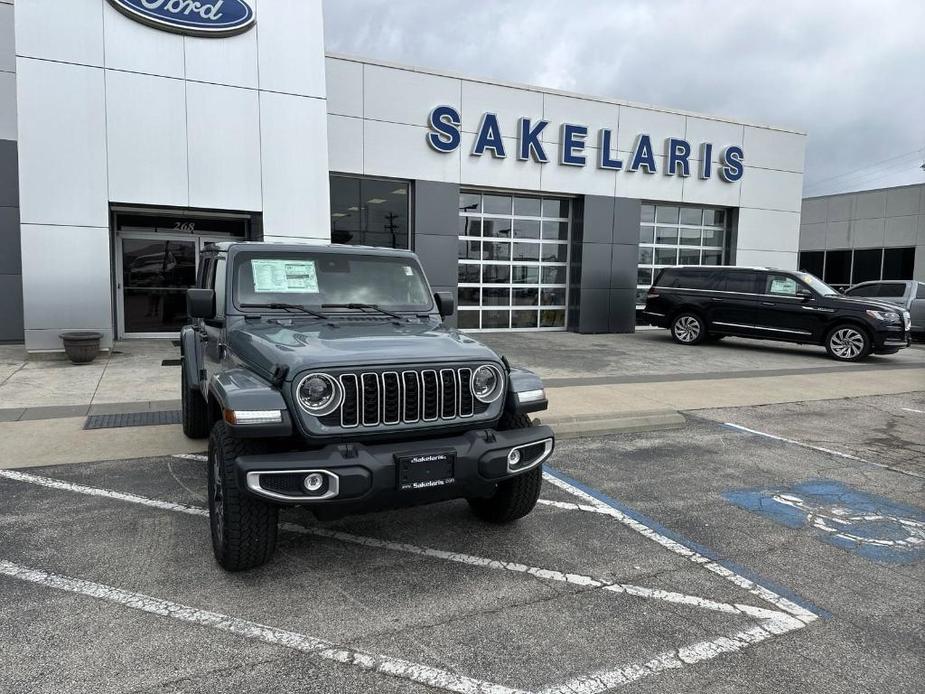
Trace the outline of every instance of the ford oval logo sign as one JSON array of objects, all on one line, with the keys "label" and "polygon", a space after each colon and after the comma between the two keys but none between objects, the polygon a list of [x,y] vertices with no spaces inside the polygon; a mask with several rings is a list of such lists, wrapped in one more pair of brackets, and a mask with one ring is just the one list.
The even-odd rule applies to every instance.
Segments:
[{"label": "ford oval logo sign", "polygon": [[130,18],[158,29],[195,36],[214,37],[228,36],[246,31],[255,23],[255,12],[247,0],[108,0],[115,8]]}]

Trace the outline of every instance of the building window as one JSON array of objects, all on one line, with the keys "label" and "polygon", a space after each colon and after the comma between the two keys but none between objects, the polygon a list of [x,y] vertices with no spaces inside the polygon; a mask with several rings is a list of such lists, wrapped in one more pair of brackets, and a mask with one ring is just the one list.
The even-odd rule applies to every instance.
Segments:
[{"label": "building window", "polygon": [[410,216],[410,183],[402,181],[340,175],[330,175],[331,224],[331,238],[333,243],[386,247],[408,249],[410,245],[409,220]]},{"label": "building window", "polygon": [[915,257],[915,247],[904,248],[846,249],[836,249],[824,251],[804,251],[799,254],[799,268],[822,278],[834,288],[841,289],[863,282],[885,280],[912,280]]},{"label": "building window", "polygon": [[570,238],[570,199],[544,198],[463,190],[460,195],[458,261],[459,299],[458,328],[473,330],[564,330],[567,323],[569,242]]},{"label": "building window", "polygon": [[676,205],[642,204],[636,303],[641,308],[645,303],[645,298],[656,271],[665,266],[682,265],[724,265],[727,259],[728,231],[729,216],[726,210],[694,207],[680,207]]}]

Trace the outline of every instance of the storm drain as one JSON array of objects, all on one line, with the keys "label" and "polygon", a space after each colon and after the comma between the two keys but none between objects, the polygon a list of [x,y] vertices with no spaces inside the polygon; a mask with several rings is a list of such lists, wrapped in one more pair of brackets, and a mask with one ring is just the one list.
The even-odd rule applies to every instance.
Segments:
[{"label": "storm drain", "polygon": [[132,427],[177,424],[181,423],[181,410],[168,410],[166,411],[150,411],[131,413],[105,414],[88,416],[83,427],[85,430],[96,429]]}]

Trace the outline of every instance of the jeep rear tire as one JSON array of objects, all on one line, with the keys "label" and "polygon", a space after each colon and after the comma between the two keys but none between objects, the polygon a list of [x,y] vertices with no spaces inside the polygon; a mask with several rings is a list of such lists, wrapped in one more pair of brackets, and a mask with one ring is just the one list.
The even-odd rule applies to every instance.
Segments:
[{"label": "jeep rear tire", "polygon": [[198,439],[208,438],[210,432],[208,406],[198,389],[194,390],[189,387],[186,371],[185,361],[181,361],[181,415],[183,434],[189,438]]},{"label": "jeep rear tire", "polygon": [[[468,502],[474,514],[482,520],[497,524],[505,524],[526,516],[533,510],[539,497],[542,485],[542,464],[530,470],[498,483],[495,493],[490,498],[469,498]],[[516,415],[505,413],[500,420],[498,430],[505,430],[529,428],[533,425],[528,415],[524,414]]]},{"label": "jeep rear tire", "polygon": [[241,455],[259,453],[261,448],[256,442],[233,438],[223,421],[218,421],[212,429],[209,443],[208,460],[208,489],[210,526],[214,553],[219,564],[228,571],[241,571],[257,567],[267,562],[274,553],[278,529],[278,507],[249,496],[240,488],[233,460]]}]

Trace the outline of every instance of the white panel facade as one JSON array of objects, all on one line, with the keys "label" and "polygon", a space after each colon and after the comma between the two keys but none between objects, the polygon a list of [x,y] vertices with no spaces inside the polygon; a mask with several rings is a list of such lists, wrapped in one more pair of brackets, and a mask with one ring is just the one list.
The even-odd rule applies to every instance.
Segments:
[{"label": "white panel facade", "polygon": [[249,210],[261,210],[260,119],[257,91],[190,82],[186,83],[190,203],[192,207]]},{"label": "white panel facade", "polygon": [[745,266],[771,267],[784,270],[798,270],[798,251],[767,251],[743,249],[738,249],[736,256],[736,265]]},{"label": "white panel facade", "polygon": [[[47,332],[45,349],[60,348],[59,331],[71,329],[94,330],[108,333],[111,342],[111,316],[110,312],[111,292],[109,254],[109,232],[107,227],[48,226],[27,224],[22,227],[22,257],[25,330]],[[87,272],[87,268],[94,268],[95,272]],[[50,266],[54,267],[54,272],[49,271]]]},{"label": "white panel facade", "polygon": [[[561,166],[552,161],[542,167],[541,190],[545,192],[559,192],[563,193],[614,196],[618,180],[622,174],[617,172],[598,169],[594,164],[598,156],[599,149],[587,148],[585,153],[589,163],[585,167]],[[555,147],[554,143],[548,146]]]},{"label": "white panel facade", "polygon": [[23,58],[17,60],[18,93],[20,204],[21,222],[26,223],[96,226],[108,226],[108,197],[106,151],[106,125],[103,69]]},{"label": "white panel facade", "polygon": [[[732,145],[743,146],[744,125],[711,119],[688,116],[686,119],[685,138],[691,145],[693,149],[693,159],[701,160],[699,147],[700,143],[707,142],[714,144],[710,161],[718,162],[723,148]],[[750,162],[750,153],[745,158],[748,166]]]},{"label": "white panel facade", "polygon": [[460,172],[460,183],[465,185],[503,187],[521,190],[540,190],[542,166],[530,161],[521,161],[516,158],[516,139],[506,137],[502,138],[507,155],[504,159],[496,158],[489,151],[479,156],[468,155],[472,148],[476,137],[473,133],[462,133]]},{"label": "white panel facade", "polygon": [[[543,95],[539,92],[463,80],[461,84],[461,102],[462,131],[472,133],[477,132],[483,113],[494,113],[497,117],[503,135],[513,137],[517,135],[518,119],[522,117],[530,118],[534,122],[543,119]],[[511,152],[516,157],[516,149]]]},{"label": "white panel facade", "polygon": [[[664,156],[656,155],[657,173],[649,174],[640,170],[635,172],[621,171],[618,175],[616,186],[616,193],[618,197],[670,202],[680,202],[682,198],[684,178],[676,175],[665,175],[666,161]],[[713,185],[719,185],[718,181],[712,181]]]},{"label": "white panel facade", "polygon": [[99,0],[28,0],[15,3],[16,45],[17,55],[102,67],[104,55],[103,26],[103,14],[106,3]]},{"label": "white panel facade", "polygon": [[329,114],[350,116],[362,118],[363,114],[363,82],[364,64],[355,61],[327,58],[325,62],[326,70],[327,110]]},{"label": "white panel facade", "polygon": [[363,174],[364,170],[363,157],[364,153],[363,140],[364,121],[360,118],[349,117],[329,114],[327,118],[328,146],[328,167],[331,172]]},{"label": "white panel facade", "polygon": [[234,36],[219,40],[195,37],[184,37],[185,75],[188,80],[200,81],[256,89],[258,85],[257,32],[251,31],[240,35]]},{"label": "white panel facade", "polygon": [[428,180],[445,182],[458,183],[460,179],[460,156],[458,152],[442,155],[432,151],[428,146],[425,139],[428,131],[425,127],[398,124],[373,120],[364,120],[363,146],[364,171],[366,175]]},{"label": "white panel facade", "polygon": [[364,67],[364,115],[366,119],[421,126],[426,126],[429,112],[437,105],[450,105],[459,108],[461,97],[461,80],[453,78],[438,76],[406,70],[367,64]]},{"label": "white panel facade", "polygon": [[109,199],[115,201],[184,207],[189,205],[189,184],[187,158],[186,94],[184,82],[179,80],[113,71],[106,71],[107,138]]},{"label": "white panel facade", "polygon": [[325,78],[322,7],[321,0],[262,0],[256,4],[260,89],[320,98],[325,98]]},{"label": "white panel facade", "polygon": [[156,31],[142,24],[129,20],[107,3],[102,1],[104,15],[105,59],[105,66],[110,69],[138,72],[154,75],[183,78],[185,72],[183,36],[163,31]]},{"label": "white panel facade", "polygon": [[800,230],[800,215],[796,212],[788,212],[745,208],[740,210],[737,245],[739,250],[762,251],[779,251],[783,249],[798,249]]},{"label": "white panel facade", "polygon": [[622,106],[620,113],[620,125],[617,140],[617,148],[622,152],[631,152],[636,144],[636,137],[640,134],[646,134],[650,136],[656,152],[660,154],[664,153],[663,146],[664,140],[670,137],[678,137],[683,138],[685,134],[685,117],[680,114],[663,111],[645,109],[629,106]]},{"label": "white panel facade", "polygon": [[738,207],[740,200],[742,181],[727,183],[712,178],[704,180],[699,178],[695,172],[691,176],[683,179],[682,202],[687,203],[726,207]]},{"label": "white panel facade", "polygon": [[[588,126],[589,134],[589,144],[597,145],[597,133],[600,128],[608,128],[616,133],[618,127],[621,107],[615,104],[564,96],[556,94],[543,94],[544,112],[543,117],[551,123],[543,132],[542,138],[543,142],[558,143],[560,138],[560,124],[566,122]],[[614,139],[612,144],[615,149],[617,144]]]},{"label": "white panel facade", "polygon": [[801,173],[796,173],[754,168],[749,168],[746,164],[746,170],[741,182],[741,190],[740,203],[742,207],[752,207],[764,209],[790,211],[798,212],[801,206],[803,178]]},{"label": "white panel facade", "polygon": [[324,101],[319,99],[266,92],[260,93],[260,147],[263,199],[263,220],[264,234],[269,236],[310,238],[328,240],[330,236],[330,215],[328,189],[328,161],[326,140],[320,148],[314,134],[325,129],[327,116]]},{"label": "white panel facade", "polygon": [[746,154],[745,160],[749,166],[784,171],[802,173],[804,164],[805,137],[799,134],[765,128],[745,126],[744,147]]}]

